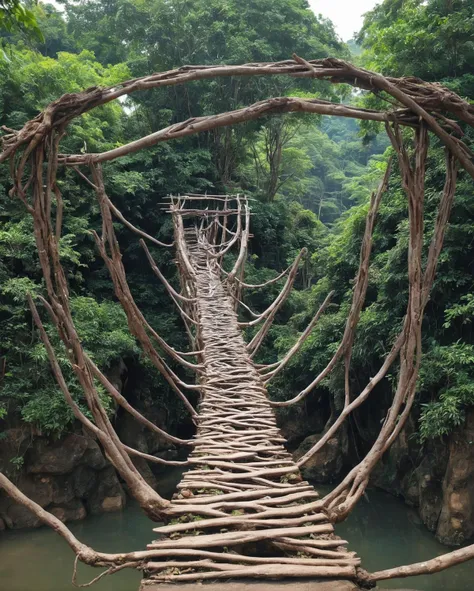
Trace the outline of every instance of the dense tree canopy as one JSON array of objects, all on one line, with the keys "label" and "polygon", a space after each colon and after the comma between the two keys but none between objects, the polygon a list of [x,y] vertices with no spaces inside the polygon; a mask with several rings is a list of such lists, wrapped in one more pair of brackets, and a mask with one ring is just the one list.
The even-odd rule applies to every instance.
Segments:
[{"label": "dense tree canopy", "polygon": [[[310,250],[295,293],[281,313],[267,344],[261,349],[260,360],[273,360],[293,343],[299,331],[331,289],[335,290],[333,302],[299,356],[272,385],[275,397],[288,398],[307,384],[335,350],[347,315],[370,193],[380,179],[390,152],[387,139],[374,126],[363,129],[350,120],[288,115],[159,145],[105,167],[107,188],[113,201],[134,224],[163,240],[169,240],[172,226],[159,207],[166,193],[243,191],[255,198],[252,241],[248,272],[251,284],[268,279],[304,246]],[[12,27],[2,34],[1,125],[17,129],[60,94],[188,64],[238,63],[287,59],[294,52],[306,57],[349,56],[349,48],[338,39],[330,22],[315,17],[305,0],[150,0],[63,0],[64,13],[45,3],[29,7],[45,37],[28,37]],[[461,176],[454,213],[425,323],[424,358],[418,397],[419,435],[422,440],[444,435],[463,420],[465,409],[474,403],[474,342],[470,323],[474,309],[472,271],[474,198],[470,182]],[[43,290],[30,222],[19,205],[8,197],[6,170],[0,176],[0,290],[1,379],[0,408],[7,425],[20,419],[57,435],[73,420],[50,374],[45,352],[33,330],[24,295]],[[443,1],[385,0],[367,15],[359,37],[362,64],[387,74],[416,76],[445,83],[464,96],[474,100],[473,51],[474,7],[466,0]],[[309,96],[370,104],[386,97],[356,96],[325,83],[292,79],[237,79],[228,78],[140,94],[129,100],[92,111],[73,122],[61,146],[66,154],[109,149],[177,121],[240,107],[268,96]],[[73,313],[86,348],[102,368],[109,369],[121,361],[140,379],[131,380],[133,396],[166,400],[167,387],[140,356],[113,295],[108,275],[99,261],[90,232],[100,221],[88,185],[70,169],[59,176],[67,212],[61,250],[71,288]],[[368,296],[356,338],[351,378],[354,390],[374,373],[402,321],[407,291],[406,264],[407,233],[406,202],[395,169],[378,217]],[[177,348],[185,342],[183,327],[128,229],[117,228],[132,291],[150,322]],[[427,207],[429,216],[428,235],[443,182],[444,152],[436,146],[428,171]],[[360,439],[370,438],[370,425],[379,421],[390,398],[390,383],[380,388],[381,405],[364,405],[357,418]],[[327,412],[340,405],[343,392],[341,368],[313,396],[327,399]],[[262,295],[249,293],[247,304],[262,310],[278,287]],[[169,252],[155,250],[157,260],[173,281]]]}]

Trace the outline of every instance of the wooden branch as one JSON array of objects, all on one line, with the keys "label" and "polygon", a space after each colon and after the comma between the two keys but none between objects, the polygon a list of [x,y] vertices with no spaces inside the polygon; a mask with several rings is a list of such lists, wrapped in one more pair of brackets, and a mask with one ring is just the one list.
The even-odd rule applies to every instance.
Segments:
[{"label": "wooden branch", "polygon": [[[253,318],[258,319],[258,322],[262,320],[263,320],[261,313],[257,313],[255,312],[246,304],[229,290],[229,294],[237,305],[237,309],[240,304]],[[248,322],[239,322],[239,327],[241,327],[248,326]]]},{"label": "wooden branch", "polygon": [[204,548],[228,546],[235,546],[243,543],[254,542],[276,538],[282,536],[290,536],[301,537],[312,534],[325,534],[332,533],[333,528],[330,524],[311,525],[285,528],[272,528],[260,530],[227,532],[215,534],[207,534],[171,540],[160,540],[148,545],[148,549],[181,549]]},{"label": "wooden branch", "polygon": [[[183,208],[175,212],[178,215],[185,217],[201,217],[206,218],[210,215],[218,215],[222,216],[235,215],[240,215],[240,209],[215,209],[211,210],[205,209],[204,210],[198,209]],[[164,208],[166,213],[170,214],[174,213],[168,208]]]},{"label": "wooden branch", "polygon": [[128,402],[124,396],[120,393],[87,355],[85,355],[86,362],[92,373],[118,405],[123,408],[139,422],[144,425],[150,430],[154,432],[164,439],[178,445],[192,445],[192,440],[183,440],[168,433],[147,419]]},{"label": "wooden branch", "polygon": [[[295,397],[287,401],[271,401],[272,406],[281,407],[289,406],[302,400],[329,375],[341,358],[345,356],[346,368],[350,360],[351,352],[356,330],[367,291],[371,250],[373,241],[373,233],[376,216],[382,197],[387,187],[392,163],[389,161],[383,178],[376,192],[372,194],[368,214],[366,220],[366,225],[360,253],[360,263],[356,277],[351,307],[341,342],[336,352],[328,364],[312,382]],[[346,386],[345,407],[350,403],[347,393],[347,375],[346,377]],[[305,454],[305,461],[314,454]]]},{"label": "wooden branch", "polygon": [[[188,201],[210,201],[212,202],[217,201],[225,203],[224,209],[226,209],[227,205],[230,200],[237,200],[238,194],[237,196],[229,195],[213,195],[206,193],[202,194],[192,193],[187,193],[181,197]],[[171,200],[174,196],[168,195],[164,198]]]},{"label": "wooden branch", "polygon": [[164,243],[136,227],[127,220],[120,211],[113,203],[105,193],[104,198],[107,202],[108,206],[116,218],[120,220],[125,226],[143,238],[145,238],[156,245],[159,246],[168,248],[173,246],[173,243],[169,244]]},{"label": "wooden branch", "polygon": [[[112,464],[117,470],[129,487],[130,491],[137,499],[145,510],[154,517],[161,516],[164,508],[169,505],[169,501],[161,497],[144,482],[133,465],[125,461],[124,453],[135,452],[131,448],[127,448],[120,441],[113,430],[107,428],[108,422],[101,421],[101,413],[97,411],[98,397],[94,399],[92,404],[89,392],[85,391],[88,404],[93,416],[98,419],[98,424],[103,424],[101,428],[90,421],[82,412],[70,393],[52,346],[35,305],[29,293],[27,297],[34,321],[40,333],[41,338],[46,349],[54,376],[63,394],[75,417],[90,431],[98,438]],[[42,299],[55,324],[56,322],[54,311],[46,301]]]},{"label": "wooden branch", "polygon": [[332,290],[325,299],[310,323],[303,333],[299,337],[295,344],[281,360],[276,364],[272,370],[266,373],[264,371],[260,372],[264,380],[265,386],[269,383],[271,379],[279,373],[299,351],[307,338],[311,333],[318,320],[325,310],[334,294]]},{"label": "wooden branch", "polygon": [[[93,167],[94,180],[97,187],[97,195],[101,209],[104,226],[104,238],[102,239],[94,232],[94,236],[100,252],[109,270],[115,288],[115,292],[126,314],[130,330],[140,343],[144,351],[154,365],[160,372],[184,404],[193,417],[198,415],[186,397],[180,390],[161,357],[155,349],[146,331],[146,327],[171,356],[185,366],[193,368],[193,365],[179,357],[149,325],[136,305],[129,288],[126,278],[119,247],[113,227],[110,211],[107,202],[103,197],[105,192],[101,171],[97,167]],[[104,240],[106,240],[111,251],[111,258],[107,254]]]},{"label": "wooden branch", "polygon": [[[191,81],[229,76],[253,76],[284,75],[325,79],[335,83],[345,83],[371,91],[380,88],[380,82],[374,79],[375,74],[366,70],[358,69],[346,62],[333,58],[318,60],[308,60],[311,69],[298,58],[275,63],[248,64],[233,66],[189,66],[128,81],[106,89],[93,88],[76,95],[65,95],[50,105],[45,112],[34,119],[19,132],[10,132],[4,139],[4,152],[0,161],[6,160],[17,147],[31,142],[28,152],[31,153],[39,142],[33,143],[38,127],[47,122],[50,126],[63,125],[72,118],[100,105],[117,99],[122,96],[145,89],[184,84]],[[470,125],[474,124],[474,108],[456,94],[441,86],[413,78],[388,78],[389,83],[400,89],[420,104],[431,110],[451,112]]]},{"label": "wooden branch", "polygon": [[[296,97],[277,97],[258,102],[250,106],[225,113],[210,116],[194,117],[182,122],[177,123],[120,147],[102,153],[92,154],[59,155],[59,163],[69,166],[91,163],[96,164],[116,159],[155,145],[162,142],[245,122],[274,114],[298,112],[330,115],[382,122],[395,121],[412,126],[417,125],[417,119],[404,110],[396,111],[389,113],[368,110],[340,104],[331,103],[318,99],[304,99]],[[462,151],[457,147],[458,152]]]},{"label": "wooden branch", "polygon": [[144,241],[145,240],[140,240],[140,244],[144,250],[151,267],[156,276],[157,276],[164,285],[167,290],[172,298],[184,302],[192,304],[195,303],[195,299],[191,299],[184,296],[176,291],[166,279],[161,272],[155,262]]},{"label": "wooden branch", "polygon": [[290,265],[281,273],[278,276],[271,279],[261,284],[248,284],[244,282],[237,279],[236,279],[243,287],[252,289],[256,289],[263,288],[276,282],[281,279],[288,274],[292,267],[292,265]]},{"label": "wooden branch", "polygon": [[[155,550],[155,557],[168,557],[171,555],[178,557],[188,557],[197,558],[195,557],[209,558],[217,562],[234,562],[252,564],[294,564],[324,566],[330,566],[330,561],[323,559],[319,561],[313,559],[278,557],[260,557],[248,556],[238,553],[223,553],[201,550],[176,550],[168,549],[164,551]],[[170,563],[165,562],[159,563],[155,563],[149,562],[148,565],[151,570],[156,569],[161,569]],[[347,557],[340,560],[340,564],[353,564],[358,562]],[[179,562],[182,567],[184,563],[189,566],[189,563]]]},{"label": "wooden branch", "polygon": [[[154,347],[146,331],[146,328],[151,329],[136,305],[128,289],[128,284],[119,275],[122,269],[117,272],[119,260],[116,256],[114,260],[109,258],[106,253],[104,244],[99,237],[95,235],[96,241],[102,256],[108,267],[116,290],[116,294],[127,316],[129,328],[131,332],[137,339],[141,345],[145,353],[153,364],[163,376],[174,391],[182,401],[192,416],[197,416],[197,413],[188,400],[178,387],[176,381],[172,376],[163,360]],[[160,337],[153,330],[152,334],[162,346],[163,343]],[[175,355],[173,350],[165,349],[175,358],[180,356]],[[181,359],[182,364],[186,366],[193,365]]]},{"label": "wooden branch", "polygon": [[299,263],[303,255],[306,255],[308,249],[303,248],[297,256],[295,260],[290,267],[290,273],[285,284],[275,300],[272,303],[266,310],[258,315],[255,314],[247,307],[252,316],[256,316],[255,320],[247,322],[240,322],[239,327],[253,326],[266,319],[281,302],[282,298],[287,296],[288,285],[293,284],[295,278]]},{"label": "wooden branch", "polygon": [[[237,569],[234,568],[223,571],[201,572],[197,571],[189,574],[179,574],[172,576],[172,581],[185,581],[215,579],[242,578],[282,578],[320,577],[341,578],[356,578],[356,571],[354,566],[320,566],[288,565],[268,564],[270,565],[247,566]],[[158,581],[166,581],[171,580],[171,576],[165,576],[153,578]]]},{"label": "wooden branch", "polygon": [[[41,338],[46,349],[51,366],[57,382],[74,414],[76,418],[88,429],[101,440],[108,436],[89,420],[82,412],[72,397],[67,386],[52,346],[43,325],[36,307],[29,293],[27,297],[34,321],[40,333]],[[150,429],[171,442],[177,444],[191,445],[192,441],[183,440],[172,436],[149,421],[129,404],[126,400],[113,386],[89,358],[85,353],[85,358],[92,372],[115,400],[121,406],[135,418]],[[51,307],[45,299],[40,297],[41,301],[45,305],[54,323],[54,313]],[[131,448],[124,446],[129,452]],[[132,454],[136,450],[131,450]]]},{"label": "wooden branch", "polygon": [[218,252],[210,253],[210,256],[219,260],[222,261],[223,257],[242,236],[242,221],[241,217],[242,205],[240,198],[240,194],[237,197],[237,207],[238,205],[237,214],[237,226],[236,231],[233,236],[227,244],[223,249],[221,248]]},{"label": "wooden branch", "polygon": [[415,576],[431,574],[438,572],[473,559],[474,557],[474,544],[466,547],[455,550],[429,560],[375,572],[368,575],[368,581],[376,581]]},{"label": "wooden branch", "polygon": [[59,519],[45,510],[39,505],[21,492],[4,474],[0,472],[0,487],[16,502],[26,508],[44,523],[50,527],[64,539],[74,552],[84,563],[94,566],[99,560],[99,555],[89,547],[78,540],[66,525]]},{"label": "wooden branch", "polygon": [[181,461],[169,460],[143,452],[131,447],[124,445],[124,448],[130,456],[139,457],[146,460],[150,462],[168,466],[185,466],[189,465],[189,461]]},{"label": "wooden branch", "polygon": [[[402,430],[414,400],[421,357],[421,323],[424,309],[422,264],[424,181],[428,142],[427,130],[423,127],[416,131],[415,140],[415,163],[413,168],[398,126],[393,129],[386,129],[397,153],[402,176],[402,183],[408,198],[409,222],[410,228],[408,268],[409,296],[400,352],[400,367],[397,388],[385,421],[375,442],[363,460],[353,468],[340,484],[330,493],[324,499],[329,509],[333,511],[332,519],[337,521],[345,518],[350,512],[364,492],[369,480],[370,474],[382,455],[388,448],[389,442],[393,441],[392,435]],[[405,405],[402,415],[398,416],[403,405]]]},{"label": "wooden branch", "polygon": [[273,303],[261,316],[261,318],[267,316],[264,323],[258,332],[253,338],[248,345],[248,349],[251,353],[252,358],[257,352],[270,328],[277,313],[288,297],[290,293],[297,275],[299,263],[302,257],[307,254],[307,249],[303,248],[297,257],[289,274],[287,280],[283,289]]},{"label": "wooden branch", "polygon": [[240,247],[239,254],[233,268],[227,276],[227,281],[230,285],[234,282],[235,278],[239,272],[245,261],[247,253],[249,236],[250,232],[250,211],[247,205],[244,205],[245,213],[245,225],[242,231],[241,236],[241,243]]},{"label": "wooden branch", "polygon": [[434,281],[435,276],[440,253],[441,253],[448,221],[450,216],[454,200],[457,178],[457,165],[455,159],[451,153],[447,150],[446,155],[446,179],[439,207],[432,239],[430,245],[423,280],[423,301],[425,306],[428,301],[430,291]]},{"label": "wooden branch", "polygon": [[368,397],[375,387],[385,376],[397,357],[403,344],[405,337],[404,329],[398,336],[388,355],[387,355],[383,364],[377,373],[357,397],[344,407],[342,411],[333,424],[326,430],[322,436],[296,463],[300,468],[328,442],[336,433],[349,415],[363,403]]},{"label": "wooden branch", "polygon": [[174,223],[175,243],[176,247],[180,254],[181,258],[181,266],[179,269],[181,273],[185,273],[189,278],[195,278],[195,272],[191,264],[187,255],[186,250],[183,246],[185,243],[185,238],[184,227],[182,217],[178,215],[179,208],[173,206],[173,213],[175,213],[173,221]]}]

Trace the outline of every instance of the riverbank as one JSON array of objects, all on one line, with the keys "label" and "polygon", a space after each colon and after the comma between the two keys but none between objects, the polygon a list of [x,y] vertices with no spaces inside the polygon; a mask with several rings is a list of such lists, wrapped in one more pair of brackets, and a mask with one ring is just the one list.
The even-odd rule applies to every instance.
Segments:
[{"label": "riverbank", "polygon": [[[380,491],[370,491],[347,521],[336,526],[336,532],[346,540],[362,559],[363,568],[373,571],[413,562],[425,560],[450,551],[433,537],[419,521],[415,511],[406,507],[402,501]],[[47,528],[0,532],[0,579],[3,588],[14,591],[74,591],[71,581],[74,554],[59,536]],[[152,524],[135,504],[130,504],[124,511],[87,517],[83,521],[70,524],[71,529],[78,538],[97,549],[110,552],[129,551],[143,548],[153,539]],[[384,583],[382,588],[424,591],[472,591],[474,576],[474,562],[461,565],[437,574]],[[138,591],[141,578],[137,571],[123,571],[100,581],[92,587],[96,591]],[[86,583],[98,574],[97,570],[79,564],[78,577],[79,583]]]}]

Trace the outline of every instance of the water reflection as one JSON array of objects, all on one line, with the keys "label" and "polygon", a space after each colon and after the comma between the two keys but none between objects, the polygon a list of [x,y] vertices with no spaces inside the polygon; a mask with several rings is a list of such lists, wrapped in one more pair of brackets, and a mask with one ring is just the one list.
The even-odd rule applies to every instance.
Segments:
[{"label": "water reflection", "polygon": [[[337,533],[349,541],[350,547],[356,550],[363,560],[363,566],[368,570],[378,570],[406,563],[424,560],[446,552],[446,548],[437,542],[418,521],[415,514],[400,501],[387,494],[377,491],[370,491],[368,496],[346,522],[337,526]],[[71,578],[74,555],[61,538],[45,527],[38,530],[7,532],[0,535],[0,589],[8,591],[72,591]],[[78,538],[99,550],[113,552],[142,549],[153,538],[152,525],[138,507],[131,505],[122,513],[108,514],[89,518],[82,522],[71,524],[71,528]],[[434,575],[394,581],[384,584],[386,588],[416,589],[422,591],[472,591],[474,587],[474,561]],[[92,588],[98,591],[136,591],[141,576],[133,571],[125,571],[102,580]],[[79,582],[86,582],[97,574],[98,570],[82,566],[79,570]],[[167,489],[171,492],[179,477],[179,471],[168,475]]]},{"label": "water reflection", "polygon": [[[337,534],[349,541],[350,547],[357,551],[363,562],[363,567],[369,571],[374,571],[414,562],[426,560],[447,552],[449,548],[439,543],[420,521],[415,511],[387,493],[379,491],[368,491],[366,498],[362,499],[353,514],[344,522],[336,526]],[[384,582],[381,586],[385,588],[427,591],[474,591],[474,560],[442,572],[427,576],[415,577]]]}]

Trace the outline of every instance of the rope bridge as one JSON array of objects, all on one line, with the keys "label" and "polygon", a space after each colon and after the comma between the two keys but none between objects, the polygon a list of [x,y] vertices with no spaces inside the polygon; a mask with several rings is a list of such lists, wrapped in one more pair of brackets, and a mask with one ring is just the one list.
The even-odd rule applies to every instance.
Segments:
[{"label": "rope bridge", "polygon": [[[403,430],[415,400],[422,353],[422,322],[434,280],[454,199],[458,172],[474,179],[474,154],[463,138],[464,130],[474,126],[474,107],[445,87],[415,78],[389,78],[334,58],[307,60],[294,54],[290,61],[236,65],[188,66],[131,80],[106,88],[93,88],[59,97],[20,130],[3,129],[1,163],[8,163],[12,184],[9,194],[20,201],[33,222],[34,236],[44,282],[41,315],[32,296],[28,296],[32,318],[47,352],[53,374],[76,420],[97,441],[127,488],[151,520],[167,524],[156,529],[157,538],[146,550],[113,554],[96,551],[76,538],[66,525],[27,496],[1,471],[0,488],[62,536],[82,563],[106,569],[94,581],[128,567],[145,572],[144,589],[168,581],[196,582],[221,578],[340,578],[373,587],[377,581],[435,572],[474,558],[474,544],[421,563],[397,567],[368,574],[359,567],[359,560],[334,533],[332,523],[346,519],[364,493],[374,468]],[[374,228],[381,199],[390,179],[390,161],[381,184],[371,196],[349,310],[342,338],[327,366],[294,399],[269,401],[265,387],[295,356],[330,301],[330,293],[286,356],[264,367],[253,362],[278,312],[291,291],[304,249],[285,272],[261,285],[248,285],[244,280],[251,215],[248,199],[238,196],[191,195],[171,198],[166,207],[174,222],[174,245],[164,244],[129,222],[107,195],[101,165],[161,143],[283,113],[308,113],[356,118],[384,124],[397,163],[408,212],[407,282],[408,295],[404,320],[378,370],[358,393],[351,390],[350,370],[356,331],[366,298]],[[116,297],[126,314],[129,330],[154,368],[160,373],[185,406],[198,430],[193,440],[183,440],[159,428],[126,400],[84,350],[70,307],[68,283],[60,252],[65,204],[58,178],[67,169],[76,172],[84,190],[92,187],[100,207],[102,230],[93,234],[112,281]],[[90,110],[136,92],[228,77],[283,76],[323,80],[390,96],[390,110],[382,111],[299,97],[272,97],[229,112],[189,118],[103,153],[61,154],[61,142],[71,121]],[[302,479],[298,469],[322,448],[398,363],[397,378],[387,415],[369,451],[323,499]],[[138,234],[153,271],[162,280],[181,316],[192,346],[188,352],[175,351],[151,326],[132,297],[114,227],[114,219]],[[271,408],[299,403],[336,369],[344,367],[344,406],[318,441],[295,463],[285,449]],[[100,398],[104,392],[143,426],[173,444],[187,447],[190,452],[187,462],[168,461],[123,444]],[[445,184],[439,195],[435,225],[424,224],[425,178],[430,134],[446,148]],[[132,460],[136,457],[159,464],[185,465],[189,467],[172,502],[162,497],[145,479]],[[167,282],[144,242],[175,248],[182,290],[178,291]],[[255,313],[242,300],[243,288],[263,288],[287,277],[279,294],[265,312]],[[55,328],[81,394],[81,406],[73,396],[41,317],[45,312]],[[195,383],[188,383],[175,372],[176,367],[196,375]],[[240,329],[260,326],[247,345]],[[236,249],[230,271],[223,268],[223,257]],[[186,390],[199,394],[198,411],[188,399]],[[251,319],[238,321],[239,305]]]},{"label": "rope bridge", "polygon": [[[202,368],[200,379],[202,396],[197,419],[198,428],[189,462],[192,467],[184,476],[172,501],[169,514],[177,516],[170,524],[154,529],[160,537],[147,547],[157,552],[156,556],[145,565],[148,576],[142,587],[165,581],[190,581],[221,578],[324,577],[355,578],[360,559],[345,549],[346,542],[336,536],[315,490],[303,480],[291,456],[286,450],[268,399],[263,379],[251,358],[238,324],[232,283],[222,279],[220,260],[227,237],[227,220],[230,215],[240,215],[240,211],[227,208],[197,211],[187,209],[187,197],[172,200],[171,211],[174,219],[178,264],[185,271],[184,291],[190,295],[186,315],[196,323]],[[201,218],[201,224],[183,228],[183,219],[191,215]],[[246,198],[238,198],[239,203],[248,211]],[[248,233],[247,226],[239,233],[245,237]]]}]

